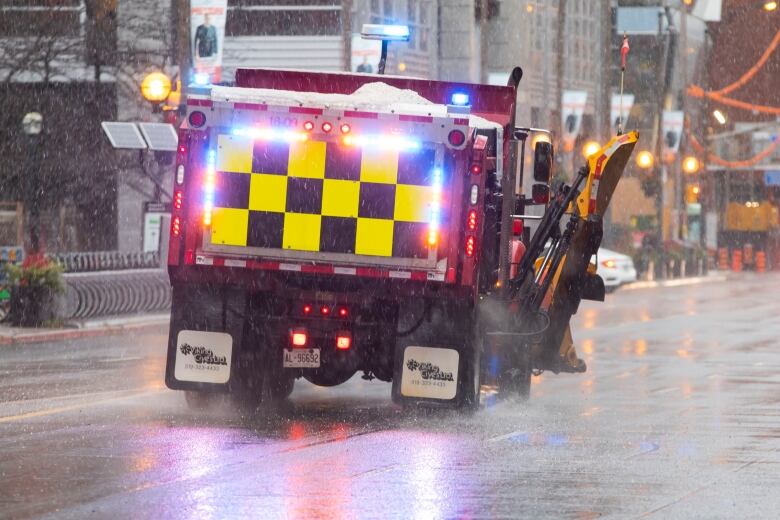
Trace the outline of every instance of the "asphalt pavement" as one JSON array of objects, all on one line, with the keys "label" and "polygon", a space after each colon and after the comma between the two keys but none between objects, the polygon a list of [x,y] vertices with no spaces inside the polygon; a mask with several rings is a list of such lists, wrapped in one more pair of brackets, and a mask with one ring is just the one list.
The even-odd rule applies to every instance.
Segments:
[{"label": "asphalt pavement", "polygon": [[492,403],[470,417],[451,413],[406,414],[391,404],[389,384],[355,378],[346,385],[328,390],[299,382],[288,406],[278,412],[246,418],[226,405],[204,414],[189,411],[181,394],[163,387],[166,326],[131,330],[108,337],[81,337],[57,342],[0,346],[0,518],[382,518],[778,518],[780,509],[780,309],[780,274],[748,275],[693,285],[616,291],[603,304],[583,302],[574,325],[575,340],[590,369],[584,374],[535,376],[529,403]]}]

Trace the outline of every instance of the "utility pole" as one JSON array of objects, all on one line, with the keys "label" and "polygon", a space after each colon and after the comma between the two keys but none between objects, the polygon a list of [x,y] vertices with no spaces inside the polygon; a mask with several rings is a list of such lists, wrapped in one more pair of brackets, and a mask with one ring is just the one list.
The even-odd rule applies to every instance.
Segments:
[{"label": "utility pole", "polygon": [[558,147],[558,155],[561,159],[560,164],[566,166],[566,154],[563,144],[563,102],[562,95],[564,87],[564,71],[565,63],[564,56],[566,51],[565,47],[566,25],[566,16],[567,0],[558,0],[558,6],[556,39],[557,37],[556,70],[557,112],[557,119],[551,127],[557,129]]},{"label": "utility pole", "polygon": [[558,9],[556,39],[557,43],[556,64],[556,81],[558,116],[558,120],[554,127],[558,129],[558,135],[560,139],[563,134],[562,116],[563,110],[563,102],[562,97],[564,78],[564,71],[565,63],[564,59],[565,49],[565,36],[566,14],[567,0],[559,0]]},{"label": "utility pole", "polygon": [[656,173],[654,181],[657,187],[656,207],[657,229],[657,240],[656,249],[659,265],[656,269],[656,274],[665,275],[665,253],[663,243],[665,226],[666,192],[667,171],[663,159],[663,143],[662,114],[671,102],[671,97],[670,93],[673,67],[673,60],[676,37],[670,8],[664,4],[663,11],[659,11],[658,26],[659,41],[663,34],[663,20],[666,19],[668,25],[666,35],[663,42],[659,42],[659,64],[662,68],[658,75],[657,90],[658,96],[653,139],[656,161]]},{"label": "utility pole", "polygon": [[172,0],[171,4],[173,11],[172,15],[174,28],[174,37],[173,46],[175,63],[179,66],[179,75],[181,87],[181,99],[184,100],[184,90],[189,82],[191,65],[191,56],[192,48],[190,34],[190,0]]},{"label": "utility pole", "polygon": [[352,51],[351,47],[352,37],[352,14],[353,0],[342,0],[341,4],[342,30],[343,65],[345,71],[350,72],[352,65]]}]

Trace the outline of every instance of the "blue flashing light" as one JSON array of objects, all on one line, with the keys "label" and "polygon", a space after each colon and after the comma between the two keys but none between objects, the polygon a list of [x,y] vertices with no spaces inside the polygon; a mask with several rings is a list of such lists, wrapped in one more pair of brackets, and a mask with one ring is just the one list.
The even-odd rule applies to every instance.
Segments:
[{"label": "blue flashing light", "polygon": [[458,92],[452,93],[451,102],[453,105],[462,106],[468,106],[470,101],[468,93]]},{"label": "blue flashing light", "polygon": [[391,36],[408,38],[410,33],[408,26],[400,25],[385,25],[382,29],[383,34],[387,36]]},{"label": "blue flashing light", "polygon": [[206,86],[210,84],[210,74],[203,72],[195,73],[193,78],[195,85],[200,86]]}]

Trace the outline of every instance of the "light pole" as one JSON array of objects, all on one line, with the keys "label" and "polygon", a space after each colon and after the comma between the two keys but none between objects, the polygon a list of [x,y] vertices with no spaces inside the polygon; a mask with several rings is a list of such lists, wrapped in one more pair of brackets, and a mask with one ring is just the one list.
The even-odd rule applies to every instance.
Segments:
[{"label": "light pole", "polygon": [[29,206],[30,226],[30,241],[32,254],[38,253],[40,248],[39,225],[39,202],[37,181],[40,180],[40,149],[40,141],[43,130],[43,116],[38,112],[29,112],[22,118],[22,130],[26,137],[27,151],[26,168],[23,194],[25,204]]}]

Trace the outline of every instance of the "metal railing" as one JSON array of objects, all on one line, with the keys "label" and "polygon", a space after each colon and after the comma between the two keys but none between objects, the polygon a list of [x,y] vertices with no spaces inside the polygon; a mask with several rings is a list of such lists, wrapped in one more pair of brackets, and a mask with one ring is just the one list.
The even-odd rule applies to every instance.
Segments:
[{"label": "metal railing", "polygon": [[96,252],[85,252],[55,253],[46,255],[61,265],[66,273],[77,273],[103,271],[111,271],[133,269],[157,269],[161,267],[159,252],[133,252],[111,251],[98,251]]},{"label": "metal railing", "polygon": [[74,273],[63,275],[66,286],[65,299],[63,311],[63,319],[80,319],[104,316],[164,311],[171,307],[171,290],[167,272],[160,269],[150,269],[145,271],[120,272],[122,271],[85,273]]}]

